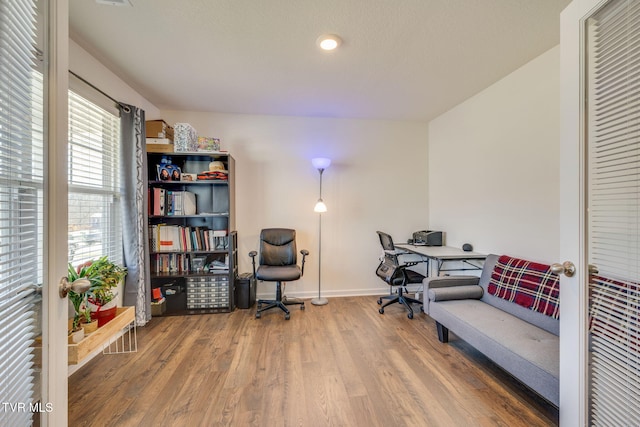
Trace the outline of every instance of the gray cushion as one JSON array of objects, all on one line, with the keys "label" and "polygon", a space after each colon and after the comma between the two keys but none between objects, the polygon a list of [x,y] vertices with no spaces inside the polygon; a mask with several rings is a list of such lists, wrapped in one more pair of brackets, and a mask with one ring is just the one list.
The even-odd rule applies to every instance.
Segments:
[{"label": "gray cushion", "polygon": [[302,275],[301,270],[297,265],[283,266],[272,266],[260,265],[256,271],[256,278],[265,281],[291,281],[299,279]]},{"label": "gray cushion", "polygon": [[491,359],[507,371],[554,404],[559,405],[559,340],[558,336],[535,326],[510,314],[481,301],[469,299],[437,302],[430,304],[430,316]]},{"label": "gray cushion", "polygon": [[449,300],[472,299],[480,299],[483,294],[483,288],[477,285],[468,285],[464,286],[459,286],[439,288],[429,289],[428,294],[429,301],[444,301]]},{"label": "gray cushion", "polygon": [[477,285],[479,282],[479,278],[476,276],[443,276],[439,277],[429,277],[424,279],[423,283],[425,290],[430,289],[443,287],[456,286]]}]

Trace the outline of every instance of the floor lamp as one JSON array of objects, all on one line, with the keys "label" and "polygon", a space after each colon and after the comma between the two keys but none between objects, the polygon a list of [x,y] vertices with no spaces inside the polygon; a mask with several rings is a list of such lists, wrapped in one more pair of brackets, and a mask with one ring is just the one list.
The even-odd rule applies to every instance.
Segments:
[{"label": "floor lamp", "polygon": [[318,252],[318,297],[311,300],[312,305],[324,305],[328,304],[328,300],[321,297],[321,251],[322,229],[321,222],[322,224],[322,213],[327,211],[327,208],[322,198],[322,176],[325,169],[329,167],[331,160],[327,158],[316,158],[312,159],[313,166],[319,171],[320,177],[320,191],[319,198],[313,210],[318,213],[319,219]]}]

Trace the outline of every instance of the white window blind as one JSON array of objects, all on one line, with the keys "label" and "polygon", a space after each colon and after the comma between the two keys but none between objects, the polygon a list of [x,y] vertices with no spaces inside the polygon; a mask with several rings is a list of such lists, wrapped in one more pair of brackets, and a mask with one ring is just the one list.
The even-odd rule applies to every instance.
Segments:
[{"label": "white window blind", "polygon": [[590,277],[591,350],[590,377],[590,423],[594,425],[613,426],[640,425],[640,142],[640,1],[613,0],[587,21],[588,144],[589,196],[589,261],[595,268]]},{"label": "white window blind", "polygon": [[121,176],[119,156],[120,150],[120,118],[70,90],[69,98],[69,260],[74,265],[106,255],[117,264],[122,264],[122,234],[120,205],[121,201]]},{"label": "white window blind", "polygon": [[[36,60],[34,53],[36,12],[33,0],[0,1],[0,355],[0,421],[0,425],[30,425],[32,421],[31,404],[40,398],[36,384],[39,377],[32,350],[33,339],[39,333],[36,306],[39,299],[32,287],[40,282],[42,275],[42,256],[43,172],[42,77],[35,72]],[[19,405],[26,405],[21,411]]]}]

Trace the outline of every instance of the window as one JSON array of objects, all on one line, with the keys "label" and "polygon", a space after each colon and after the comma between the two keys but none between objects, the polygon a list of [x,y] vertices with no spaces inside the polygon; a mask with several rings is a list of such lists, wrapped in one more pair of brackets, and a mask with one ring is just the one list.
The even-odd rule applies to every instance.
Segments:
[{"label": "window", "polygon": [[69,91],[69,151],[68,164],[69,172],[69,260],[74,265],[106,255],[112,262],[122,264],[121,189],[121,177],[119,156],[120,150],[120,118],[74,92]]},{"label": "window", "polygon": [[0,425],[30,425],[32,414],[28,411],[10,410],[11,406],[20,403],[27,405],[40,399],[40,391],[37,386],[39,375],[32,350],[34,338],[39,334],[39,298],[32,289],[42,281],[43,191],[43,77],[35,69],[38,62],[34,54],[36,11],[35,3],[29,0],[17,2],[0,2],[0,20],[2,28],[0,39],[0,145],[0,353],[2,357],[0,364],[0,400],[4,406],[0,412]]}]

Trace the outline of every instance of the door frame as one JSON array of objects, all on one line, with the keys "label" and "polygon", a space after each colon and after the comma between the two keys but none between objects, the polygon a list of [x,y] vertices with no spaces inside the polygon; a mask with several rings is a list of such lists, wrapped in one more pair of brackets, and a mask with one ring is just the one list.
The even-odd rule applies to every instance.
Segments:
[{"label": "door frame", "polygon": [[588,422],[588,379],[588,272],[587,247],[587,218],[586,151],[585,142],[586,134],[585,111],[585,41],[584,32],[586,19],[609,0],[574,0],[561,12],[560,77],[561,112],[560,153],[561,164],[560,177],[560,261],[570,260],[576,267],[576,275],[572,277],[561,276],[561,288],[562,313],[560,323],[560,426],[586,426]]},{"label": "door frame", "polygon": [[45,189],[44,212],[45,236],[43,304],[42,402],[50,405],[51,411],[42,411],[40,421],[43,426],[64,426],[68,424],[68,363],[67,334],[68,300],[60,298],[58,289],[61,278],[67,275],[68,232],[67,203],[68,102],[69,32],[68,26],[69,16],[68,0],[50,0],[41,2],[45,8],[47,43],[47,61],[45,81],[46,95],[45,126],[47,138],[45,142]]}]

